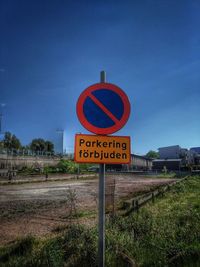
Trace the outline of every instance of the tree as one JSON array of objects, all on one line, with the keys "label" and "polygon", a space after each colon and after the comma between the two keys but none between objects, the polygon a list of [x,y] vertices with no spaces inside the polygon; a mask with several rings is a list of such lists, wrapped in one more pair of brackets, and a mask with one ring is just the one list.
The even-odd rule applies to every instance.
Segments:
[{"label": "tree", "polygon": [[4,147],[3,141],[0,141],[0,149],[3,149]]},{"label": "tree", "polygon": [[150,158],[155,159],[159,158],[159,156],[158,152],[151,150],[146,154],[146,157]]},{"label": "tree", "polygon": [[40,138],[37,139],[33,139],[30,145],[30,149],[34,152],[38,154],[41,154],[47,152],[53,153],[54,151],[54,144],[51,142],[47,140],[46,142],[44,139]]},{"label": "tree", "polygon": [[22,145],[20,151],[21,151],[21,155],[29,155],[29,154],[31,150],[30,145]]},{"label": "tree", "polygon": [[3,138],[4,140],[4,135],[0,133],[0,149],[3,149],[4,147]]},{"label": "tree", "polygon": [[14,135],[13,134],[11,144],[12,148],[16,150],[21,148],[21,143],[19,139]]},{"label": "tree", "polygon": [[4,136],[3,143],[4,148],[6,148],[8,150],[15,150],[15,151],[21,148],[21,143],[19,139],[13,134],[9,133],[11,132],[6,132]]},{"label": "tree", "polygon": [[10,132],[6,132],[4,136],[3,142],[4,146],[4,148],[11,149],[12,139],[12,134]]},{"label": "tree", "polygon": [[45,141],[45,146],[46,152],[54,153],[54,144],[53,143],[49,141]]},{"label": "tree", "polygon": [[44,151],[45,147],[45,143],[44,139],[39,138],[37,139],[33,139],[30,145],[31,150],[34,152],[39,153],[40,151],[40,153]]}]

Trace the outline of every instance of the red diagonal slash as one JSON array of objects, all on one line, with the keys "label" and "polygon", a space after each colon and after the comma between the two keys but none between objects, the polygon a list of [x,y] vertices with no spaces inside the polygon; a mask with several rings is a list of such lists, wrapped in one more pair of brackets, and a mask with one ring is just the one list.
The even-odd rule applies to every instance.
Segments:
[{"label": "red diagonal slash", "polygon": [[115,123],[116,124],[120,122],[105,106],[93,95],[90,93],[89,92],[88,97],[90,97],[93,101],[94,103],[106,113],[106,115],[110,117],[110,119],[114,121]]}]

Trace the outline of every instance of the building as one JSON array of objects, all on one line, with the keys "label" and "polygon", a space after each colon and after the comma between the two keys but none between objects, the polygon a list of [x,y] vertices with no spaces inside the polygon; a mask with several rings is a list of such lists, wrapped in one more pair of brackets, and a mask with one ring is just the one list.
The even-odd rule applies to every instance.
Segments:
[{"label": "building", "polygon": [[162,147],[158,149],[159,154],[159,158],[162,159],[177,159],[181,158],[185,155],[186,151],[186,149],[182,149],[179,145],[175,145],[175,146]]},{"label": "building", "polygon": [[192,147],[194,148],[190,148],[190,151],[196,152],[195,153],[200,155],[200,147]]},{"label": "building", "polygon": [[193,162],[194,160],[193,164],[195,165],[196,169],[199,169],[200,167],[200,147],[192,147],[194,148],[190,148],[190,152],[193,156]]},{"label": "building", "polygon": [[106,164],[106,170],[109,171],[147,171],[152,169],[152,159],[148,158],[147,157],[134,154],[131,154],[131,163],[129,164],[123,164],[125,165],[119,164]]},{"label": "building", "polygon": [[187,155],[187,149],[184,149],[182,148],[178,145],[173,145],[175,146],[162,147],[158,149],[159,155],[159,159],[153,160],[153,170],[157,170],[160,171],[165,169],[170,170],[177,171],[181,170],[183,163],[186,163]]},{"label": "building", "polygon": [[192,148],[189,150],[185,148],[182,148],[178,145],[173,145],[175,146],[162,147],[158,149],[159,153],[159,159],[153,160],[153,170],[163,170],[166,166],[167,170],[185,170],[190,169],[196,166],[200,165],[200,147],[196,147]]},{"label": "building", "polygon": [[131,154],[131,162],[129,166],[129,169],[132,170],[151,170],[152,168],[152,159],[148,158],[147,157],[134,154]]},{"label": "building", "polygon": [[165,169],[167,170],[180,171],[182,166],[182,160],[180,159],[155,159],[157,160],[153,160],[153,170],[161,171]]}]

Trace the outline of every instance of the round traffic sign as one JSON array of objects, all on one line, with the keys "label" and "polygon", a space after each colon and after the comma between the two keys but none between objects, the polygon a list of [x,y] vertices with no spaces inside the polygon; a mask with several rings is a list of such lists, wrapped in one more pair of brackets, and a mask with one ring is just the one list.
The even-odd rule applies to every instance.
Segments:
[{"label": "round traffic sign", "polygon": [[130,113],[130,103],[127,96],[122,89],[115,85],[108,83],[99,83],[92,85],[83,91],[79,97],[76,108],[78,118],[81,123],[87,130],[96,134],[100,134],[104,135],[113,133],[117,131],[123,127],[127,121],[129,117]]}]

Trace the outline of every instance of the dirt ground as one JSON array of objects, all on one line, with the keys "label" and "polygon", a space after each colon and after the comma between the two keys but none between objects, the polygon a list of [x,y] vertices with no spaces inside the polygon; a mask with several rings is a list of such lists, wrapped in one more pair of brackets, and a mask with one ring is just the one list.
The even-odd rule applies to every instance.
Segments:
[{"label": "dirt ground", "polygon": [[[77,199],[76,204],[76,208],[77,212],[80,216],[77,220],[81,223],[89,225],[93,225],[97,223],[98,201],[98,179],[92,179],[90,180],[74,180],[38,182],[30,183],[4,185],[0,186],[0,245],[5,244],[17,238],[29,234],[38,236],[51,235],[56,228],[65,226],[70,222],[68,217],[69,213],[69,206],[67,202],[67,194],[74,191]],[[116,202],[124,198],[129,198],[137,194],[150,191],[159,186],[173,182],[175,179],[161,179],[153,177],[139,176],[131,174],[106,175],[106,201],[108,205],[113,199],[113,194]]]}]

